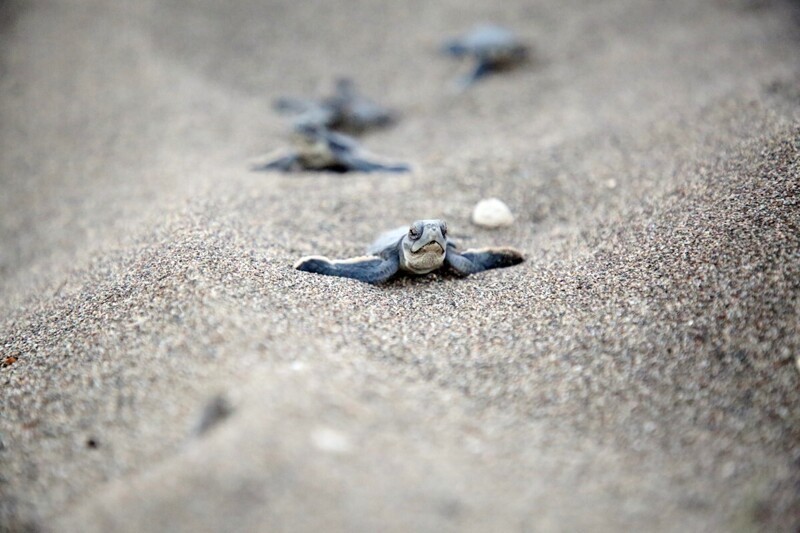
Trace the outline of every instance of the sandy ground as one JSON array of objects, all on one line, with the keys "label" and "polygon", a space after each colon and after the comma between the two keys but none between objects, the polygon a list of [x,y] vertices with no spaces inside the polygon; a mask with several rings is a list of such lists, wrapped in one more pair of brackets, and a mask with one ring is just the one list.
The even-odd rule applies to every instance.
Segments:
[{"label": "sandy ground", "polygon": [[[800,526],[800,26],[796,5],[776,0],[577,1],[411,2],[22,1],[4,0],[0,10],[0,351],[17,361],[0,369],[0,531],[796,531]],[[270,110],[271,99],[282,94],[323,94],[338,75],[352,75],[363,89],[404,114],[398,126],[363,139],[374,152],[414,164],[411,175],[283,175],[249,173],[248,161],[285,144],[286,122]],[[292,271],[293,260],[308,253],[354,256],[379,232],[420,218],[446,217],[454,236],[467,246],[511,245],[527,251],[525,264],[463,279],[430,275],[378,287]],[[467,67],[435,54],[440,39],[486,20],[507,24],[535,46],[532,64],[457,95],[451,82]],[[503,198],[517,215],[515,226],[497,231],[480,230],[468,222],[472,205],[488,195]],[[195,428],[220,395],[232,412],[202,434]]]}]

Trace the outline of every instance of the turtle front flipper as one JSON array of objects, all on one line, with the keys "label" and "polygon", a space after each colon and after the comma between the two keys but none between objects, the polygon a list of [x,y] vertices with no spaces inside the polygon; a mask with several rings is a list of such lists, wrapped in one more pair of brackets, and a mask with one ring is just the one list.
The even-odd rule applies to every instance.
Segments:
[{"label": "turtle front flipper", "polygon": [[294,266],[297,270],[331,276],[345,277],[372,284],[377,284],[387,281],[399,271],[399,259],[395,256],[384,258],[373,256],[362,257],[344,260],[332,261],[322,256],[308,256],[300,259]]},{"label": "turtle front flipper", "polygon": [[471,72],[458,79],[458,87],[462,89],[466,89],[473,85],[476,82],[494,70],[493,64],[488,61],[480,60],[477,63]]},{"label": "turtle front flipper", "polygon": [[465,56],[469,54],[469,48],[459,39],[455,39],[444,42],[441,47],[441,52],[445,54],[449,55],[453,57],[460,58]]},{"label": "turtle front flipper", "polygon": [[276,170],[278,171],[289,172],[295,169],[298,163],[298,155],[293,153],[292,153],[266,163],[252,166],[250,171],[257,171],[255,172],[264,171]]},{"label": "turtle front flipper", "polygon": [[524,261],[524,257],[521,252],[513,248],[508,247],[500,248],[488,248],[472,250],[467,250],[460,253],[455,251],[453,247],[448,247],[447,253],[445,259],[446,263],[457,273],[464,276],[480,272],[491,269],[508,267],[516,265]]},{"label": "turtle front flipper", "polygon": [[283,97],[276,99],[273,103],[273,109],[285,114],[297,114],[306,112],[319,105],[317,102],[311,100],[289,97]]},{"label": "turtle front flipper", "polygon": [[401,173],[410,171],[410,166],[402,163],[388,164],[366,159],[360,156],[349,154],[340,154],[339,158],[342,164],[350,171],[363,172],[384,172]]}]

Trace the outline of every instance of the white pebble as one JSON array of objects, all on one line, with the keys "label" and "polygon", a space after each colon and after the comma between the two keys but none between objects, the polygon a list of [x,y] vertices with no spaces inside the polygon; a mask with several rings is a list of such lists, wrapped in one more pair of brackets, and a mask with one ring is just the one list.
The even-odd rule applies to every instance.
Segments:
[{"label": "white pebble", "polygon": [[346,434],[330,428],[324,427],[317,427],[311,434],[311,440],[314,446],[320,450],[326,452],[338,454],[343,454],[348,453],[353,449],[349,438]]},{"label": "white pebble", "polygon": [[492,198],[488,199],[484,199],[478,202],[473,210],[472,217],[473,223],[480,226],[490,228],[496,228],[511,225],[514,221],[514,217],[507,205],[497,198]]}]

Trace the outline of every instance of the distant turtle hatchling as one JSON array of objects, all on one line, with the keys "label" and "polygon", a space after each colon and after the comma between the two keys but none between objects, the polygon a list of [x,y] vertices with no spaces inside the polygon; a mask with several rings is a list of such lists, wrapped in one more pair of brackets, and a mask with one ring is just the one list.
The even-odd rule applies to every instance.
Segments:
[{"label": "distant turtle hatchling", "polygon": [[507,247],[457,251],[455,243],[448,239],[446,222],[442,220],[418,220],[408,228],[403,227],[384,233],[367,249],[368,256],[332,261],[324,257],[312,256],[301,258],[294,266],[298,270],[325,275],[350,278],[373,284],[383,283],[401,272],[417,275],[422,275],[447,267],[458,275],[465,276],[491,269],[508,267],[521,263],[525,258],[519,250]]},{"label": "distant turtle hatchling", "polygon": [[273,170],[287,172],[298,171],[365,172],[406,172],[411,169],[408,165],[401,163],[383,163],[363,149],[358,141],[348,136],[314,125],[297,125],[294,129],[293,140],[295,147],[277,158],[266,163],[250,167],[254,171],[268,171]]},{"label": "distant turtle hatchling", "polygon": [[336,81],[335,92],[332,96],[316,100],[286,97],[277,99],[274,104],[274,108],[283,114],[291,114],[295,116],[294,123],[298,125],[310,125],[353,134],[361,133],[368,130],[388,126],[396,120],[396,113],[376,103],[358,92],[352,80],[344,78]]},{"label": "distant turtle hatchling", "polygon": [[446,42],[443,47],[444,52],[457,58],[468,57],[473,57],[476,62],[473,71],[459,80],[459,84],[465,88],[469,86],[487,74],[512,68],[527,60],[529,51],[527,46],[519,40],[514,33],[503,27],[492,25],[479,25],[464,35]]}]

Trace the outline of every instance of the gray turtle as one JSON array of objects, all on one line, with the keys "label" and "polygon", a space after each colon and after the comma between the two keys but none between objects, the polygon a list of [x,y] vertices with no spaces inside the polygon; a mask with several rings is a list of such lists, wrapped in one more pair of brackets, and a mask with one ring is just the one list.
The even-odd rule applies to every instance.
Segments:
[{"label": "gray turtle", "polygon": [[418,275],[423,275],[446,266],[458,275],[464,276],[492,269],[512,266],[522,262],[525,258],[520,251],[509,247],[457,251],[455,243],[447,238],[447,223],[443,220],[418,220],[408,228],[402,227],[383,234],[367,249],[368,256],[333,261],[321,256],[302,257],[294,266],[298,270],[325,275],[352,278],[363,282],[375,284],[385,282],[401,272]]},{"label": "gray turtle", "polygon": [[336,80],[334,95],[318,100],[314,100],[284,97],[276,100],[273,107],[281,113],[295,115],[294,124],[299,125],[319,126],[329,129],[354,134],[361,133],[370,129],[385,127],[393,123],[396,119],[396,115],[393,111],[381,106],[358,92],[352,80],[344,78]]},{"label": "gray turtle", "polygon": [[350,171],[365,172],[406,172],[411,169],[408,165],[400,163],[381,163],[363,149],[358,141],[348,136],[313,125],[297,125],[294,129],[293,141],[296,147],[283,155],[269,162],[251,167],[252,171],[268,171],[273,170],[286,172],[299,171],[328,171],[341,173]]},{"label": "gray turtle", "polygon": [[473,71],[459,80],[459,84],[463,87],[467,87],[487,74],[512,68],[526,60],[528,56],[528,47],[519,40],[514,33],[503,27],[492,25],[479,25],[460,37],[447,41],[443,46],[443,52],[458,58],[470,56],[474,58],[476,62]]}]

